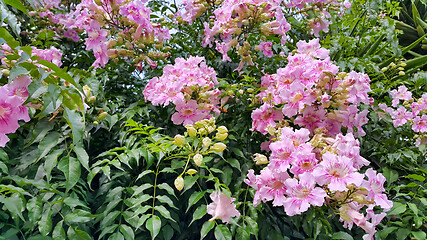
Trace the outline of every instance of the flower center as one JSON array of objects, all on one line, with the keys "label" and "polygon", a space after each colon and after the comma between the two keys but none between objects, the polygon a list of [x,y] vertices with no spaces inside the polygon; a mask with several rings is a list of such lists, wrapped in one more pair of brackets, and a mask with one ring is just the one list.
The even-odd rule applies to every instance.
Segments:
[{"label": "flower center", "polygon": [[276,180],[271,186],[271,188],[276,190],[281,189],[284,187],[284,183],[280,181]]},{"label": "flower center", "polygon": [[185,109],[182,114],[185,116],[188,116],[193,114],[193,111],[190,109]]},{"label": "flower center", "polygon": [[297,199],[304,199],[311,195],[311,189],[305,186],[302,186],[300,185],[298,186],[294,189],[294,194]]},{"label": "flower center", "polygon": [[300,93],[297,93],[293,98],[292,104],[293,102],[294,104],[301,100],[303,97],[304,96]]},{"label": "flower center", "polygon": [[6,119],[11,112],[10,108],[6,107],[0,106],[0,119]]}]

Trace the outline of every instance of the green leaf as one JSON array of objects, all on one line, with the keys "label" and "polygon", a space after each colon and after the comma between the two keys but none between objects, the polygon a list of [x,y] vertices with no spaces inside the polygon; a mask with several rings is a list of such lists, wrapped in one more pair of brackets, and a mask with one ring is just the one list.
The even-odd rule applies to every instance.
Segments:
[{"label": "green leaf", "polygon": [[93,215],[89,212],[84,210],[78,209],[77,209],[72,212],[68,214],[65,216],[65,220],[68,222],[75,223],[82,223],[91,221],[94,217],[95,219],[95,215]]},{"label": "green leaf", "polygon": [[167,210],[164,206],[160,205],[161,206],[155,206],[155,208],[154,209],[158,211],[162,216],[174,222],[176,222],[171,216],[169,210]]},{"label": "green leaf", "polygon": [[206,205],[202,205],[200,206],[194,211],[192,220],[189,225],[191,225],[195,220],[199,220],[201,218],[206,215],[207,211],[207,207]]},{"label": "green leaf", "polygon": [[79,146],[75,146],[73,149],[76,154],[78,159],[83,167],[87,170],[90,171],[89,166],[89,157],[85,149]]},{"label": "green leaf", "polygon": [[79,93],[75,93],[71,92],[67,89],[68,90],[61,90],[61,94],[63,97],[63,102],[64,106],[72,110],[75,110],[84,111],[84,105],[82,97]]},{"label": "green leaf", "polygon": [[211,230],[213,229],[215,225],[215,221],[206,221],[202,226],[200,234],[201,234],[201,239],[203,239],[210,231]]},{"label": "green leaf", "polygon": [[62,171],[64,173],[66,180],[66,190],[67,192],[77,183],[80,178],[81,172],[80,162],[75,158],[73,157],[65,157],[61,159],[61,160],[58,164],[58,169]]},{"label": "green leaf", "polygon": [[388,168],[384,168],[383,173],[383,174],[387,181],[387,185],[390,186],[390,184],[397,180],[399,176],[397,171],[396,171]]},{"label": "green leaf", "polygon": [[230,240],[232,239],[232,235],[228,228],[224,225],[217,225],[214,232],[215,238],[218,240]]},{"label": "green leaf", "polygon": [[176,196],[173,188],[171,187],[166,183],[163,183],[156,186],[159,188],[165,190],[171,195],[175,196],[176,199]]},{"label": "green leaf", "polygon": [[[4,39],[6,41],[7,45],[13,49],[14,49],[20,45],[21,44],[17,41],[15,39],[9,32],[9,31],[2,27],[0,27],[0,38]],[[15,0],[10,0],[13,1]]]},{"label": "green leaf", "polygon": [[67,235],[69,239],[78,240],[92,240],[92,238],[87,232],[77,229],[73,229],[73,228],[71,225],[68,230]]},{"label": "green leaf", "polygon": [[186,212],[188,212],[188,210],[202,198],[203,198],[203,197],[205,193],[205,191],[203,192],[194,192],[190,197],[188,202],[188,206]]},{"label": "green leaf", "polygon": [[160,196],[156,196],[156,199],[160,201],[161,203],[165,203],[169,205],[172,208],[178,209],[177,208],[171,199],[167,196],[163,195],[158,195]]},{"label": "green leaf", "polygon": [[345,232],[337,232],[332,235],[332,239],[336,239],[349,240],[353,240],[353,237],[349,234]]},{"label": "green leaf", "polygon": [[106,227],[102,228],[103,229],[99,237],[99,239],[102,239],[103,236],[107,234],[112,233],[118,226],[118,224],[112,224],[114,225],[110,225]]},{"label": "green leaf", "polygon": [[407,238],[407,237],[411,232],[411,230],[409,229],[403,228],[401,228],[396,232],[397,240],[403,240]]},{"label": "green leaf", "polygon": [[418,232],[411,232],[415,239],[416,238],[418,240],[425,240],[426,238],[426,232],[420,231],[416,231]]},{"label": "green leaf", "polygon": [[135,239],[134,231],[129,226],[121,224],[119,228],[121,233],[122,233],[125,239]]},{"label": "green leaf", "polygon": [[389,234],[399,228],[395,227],[385,227],[384,229],[379,232],[379,237],[380,235],[381,239],[386,239]]},{"label": "green leaf", "polygon": [[61,222],[58,222],[53,231],[52,236],[55,240],[57,239],[60,240],[65,240],[66,238],[65,232],[63,228],[63,221],[59,221]]},{"label": "green leaf", "polygon": [[415,215],[418,215],[418,210],[417,206],[413,203],[407,203],[408,207],[412,210]]},{"label": "green leaf", "polygon": [[417,181],[424,182],[425,180],[425,178],[423,176],[415,174],[411,174],[407,176],[404,178],[408,178],[413,179]]},{"label": "green leaf", "polygon": [[158,216],[154,215],[146,221],[146,227],[150,232],[153,240],[157,236],[160,231],[161,225],[161,220]]},{"label": "green leaf", "polygon": [[27,15],[28,15],[28,13],[26,7],[19,1],[21,0],[3,0],[4,2],[5,3],[21,11]]},{"label": "green leaf", "polygon": [[107,239],[112,240],[125,240],[124,236],[119,232],[117,232],[113,234]]},{"label": "green leaf", "polygon": [[108,226],[112,223],[116,221],[114,220],[119,216],[121,212],[119,211],[114,211],[109,213],[102,219],[102,220],[100,224],[102,228],[104,228]]},{"label": "green leaf", "polygon": [[35,197],[30,199],[29,199],[27,203],[28,217],[30,221],[34,223],[38,221],[40,218],[42,214],[43,209],[43,205],[42,201],[40,197]]},{"label": "green leaf", "polygon": [[13,214],[20,217],[24,222],[25,220],[25,218],[24,218],[22,213],[25,211],[25,202],[24,202],[22,197],[17,193],[13,193],[10,197],[3,197],[3,195],[0,195],[0,202],[3,202],[4,206],[5,210],[6,209]]},{"label": "green leaf", "polygon": [[17,65],[15,66],[10,70],[9,81],[10,82],[17,77],[21,75],[27,75],[31,72],[30,71],[20,65]]},{"label": "green leaf", "polygon": [[43,213],[43,214],[40,221],[39,222],[38,227],[39,225],[39,230],[42,235],[47,236],[50,232],[53,226],[52,225],[52,220],[51,216],[52,212],[51,208],[49,206],[49,209]]},{"label": "green leaf", "polygon": [[393,202],[393,206],[389,212],[387,212],[387,215],[391,216],[394,215],[398,215],[406,211],[406,204],[404,204],[397,202]]},{"label": "green leaf", "polygon": [[71,128],[72,129],[73,137],[73,141],[76,146],[82,141],[85,128],[85,123],[84,119],[81,115],[81,114],[76,111],[71,110],[67,108],[65,108],[64,117]]},{"label": "green leaf", "polygon": [[49,62],[45,60],[39,59],[37,62],[37,63],[45,66],[54,71],[53,75],[54,75],[63,79],[75,86],[77,89],[82,90],[81,88],[69,74],[62,69],[57,66],[56,64]]},{"label": "green leaf", "polygon": [[57,158],[63,153],[64,149],[56,149],[45,158],[44,167],[45,173],[46,171],[47,181],[49,182],[51,178],[51,172],[53,168],[57,165]]},{"label": "green leaf", "polygon": [[59,133],[55,131],[56,132],[51,132],[44,138],[43,138],[39,144],[38,149],[39,156],[38,159],[39,160],[47,155],[53,147],[57,146],[60,135]]}]

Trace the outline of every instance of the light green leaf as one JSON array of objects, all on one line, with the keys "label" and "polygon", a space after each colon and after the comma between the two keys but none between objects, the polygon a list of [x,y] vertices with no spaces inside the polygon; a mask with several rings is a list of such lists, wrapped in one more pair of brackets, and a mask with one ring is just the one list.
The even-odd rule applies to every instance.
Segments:
[{"label": "light green leaf", "polygon": [[118,224],[112,224],[114,225],[110,225],[106,227],[102,228],[103,229],[99,237],[99,239],[102,239],[103,236],[107,234],[112,233],[118,226]]},{"label": "light green leaf", "polygon": [[25,209],[25,203],[22,197],[18,193],[14,193],[9,197],[3,197],[3,195],[0,195],[0,202],[3,202],[4,206],[4,208],[11,212],[13,214],[20,217],[23,221],[25,221],[25,217],[24,219],[22,212],[23,213]]},{"label": "light green leaf", "polygon": [[80,90],[83,90],[79,88],[81,88],[69,74],[62,69],[60,68],[56,65],[52,63],[41,59],[37,61],[37,63],[45,66],[54,71],[53,75],[54,75],[63,79],[70,83]]},{"label": "light green leaf", "polygon": [[67,235],[69,239],[78,240],[92,240],[92,238],[87,232],[77,229],[73,229],[73,227],[69,227],[68,232],[67,230]]},{"label": "light green leaf", "polygon": [[112,240],[125,240],[124,236],[119,232],[117,232],[113,234],[107,239]]},{"label": "light green leaf", "polygon": [[63,228],[63,221],[59,221],[61,222],[58,222],[53,231],[52,236],[55,240],[65,240],[66,238],[65,232]]},{"label": "light green leaf", "polygon": [[82,223],[91,221],[94,217],[95,219],[95,215],[93,215],[89,212],[84,210],[78,209],[77,209],[70,213],[65,216],[65,220],[68,222],[77,223]]},{"label": "light green leaf", "polygon": [[188,212],[188,210],[202,198],[203,198],[203,197],[205,193],[205,191],[203,192],[194,192],[190,197],[188,202],[188,206],[186,212]]},{"label": "light green leaf", "polygon": [[161,225],[161,220],[158,216],[154,215],[146,221],[146,227],[150,232],[153,240],[157,236],[160,231]]},{"label": "light green leaf", "polygon": [[21,0],[3,0],[4,2],[5,3],[21,11],[27,15],[28,15],[28,13],[26,7],[19,1]]},{"label": "light green leaf", "polygon": [[58,164],[58,169],[62,171],[64,173],[66,180],[66,191],[68,192],[78,181],[80,179],[81,171],[80,163],[76,158],[72,157],[65,157],[61,159],[61,160]]},{"label": "light green leaf", "polygon": [[155,210],[156,210],[164,217],[174,222],[176,222],[171,216],[169,210],[167,210],[164,206],[160,205],[161,206],[155,206]]},{"label": "light green leaf", "polygon": [[125,239],[135,239],[134,231],[128,226],[126,225],[121,224],[119,228],[120,228],[120,231],[123,235]]},{"label": "light green leaf", "polygon": [[332,235],[332,239],[336,239],[349,240],[353,240],[353,237],[349,234],[345,232],[337,232]]},{"label": "light green leaf", "polygon": [[10,82],[17,77],[21,75],[27,75],[31,72],[30,71],[20,65],[17,65],[15,66],[10,70],[9,81]]},{"label": "light green leaf", "polygon": [[64,117],[71,128],[72,129],[74,145],[78,146],[81,142],[82,141],[85,128],[85,123],[84,119],[80,113],[76,111],[71,110],[67,108],[65,108]]},{"label": "light green leaf", "polygon": [[161,203],[165,203],[169,205],[172,208],[178,209],[177,208],[171,199],[167,196],[163,195],[158,195],[160,196],[156,196],[156,199],[160,201]]},{"label": "light green leaf", "polygon": [[89,166],[89,157],[85,149],[79,146],[75,146],[73,149],[76,154],[78,159],[83,167],[87,170],[90,171]]},{"label": "light green leaf", "polygon": [[207,211],[207,207],[206,205],[202,205],[200,206],[194,211],[192,220],[189,225],[191,225],[194,221],[199,219],[206,215]]},{"label": "light green leaf", "polygon": [[422,231],[419,231],[415,232],[411,232],[414,237],[418,240],[425,240],[426,238],[426,232]]},{"label": "light green leaf", "polygon": [[390,216],[394,215],[398,215],[406,211],[406,204],[404,204],[397,202],[393,202],[393,206],[389,212],[387,212],[387,215]]},{"label": "light green leaf", "polygon": [[55,132],[51,132],[44,138],[43,138],[39,144],[38,149],[38,153],[39,155],[38,160],[39,160],[47,155],[53,147],[57,146],[60,135],[58,132],[54,131]]},{"label": "light green leaf", "polygon": [[230,240],[232,239],[232,235],[228,228],[224,225],[217,225],[215,229],[214,233],[216,240]]},{"label": "light green leaf", "polygon": [[38,225],[40,233],[45,236],[47,236],[50,232],[52,229],[52,217],[51,219],[52,210],[49,208],[48,210],[44,212]]},{"label": "light green leaf", "polygon": [[208,234],[210,230],[212,230],[215,225],[215,221],[206,221],[203,225],[201,229],[200,235],[201,233],[201,239],[202,239]]},{"label": "light green leaf", "polygon": [[166,183],[163,183],[156,186],[159,188],[165,190],[171,195],[175,196],[176,199],[176,196],[173,188],[171,187]]},{"label": "light green leaf", "polygon": [[42,201],[40,197],[37,197],[29,199],[27,203],[28,217],[29,218],[31,222],[35,223],[36,222],[40,219],[43,209],[43,206]]},{"label": "light green leaf", "polygon": [[51,172],[53,168],[57,165],[57,158],[63,153],[64,149],[56,149],[45,158],[44,167],[45,173],[46,171],[47,181],[49,182],[51,178]]}]

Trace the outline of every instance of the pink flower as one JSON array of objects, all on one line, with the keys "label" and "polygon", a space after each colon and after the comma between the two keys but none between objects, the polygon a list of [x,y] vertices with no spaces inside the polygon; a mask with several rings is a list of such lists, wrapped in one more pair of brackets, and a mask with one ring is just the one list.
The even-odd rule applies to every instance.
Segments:
[{"label": "pink flower", "polygon": [[19,127],[18,120],[20,119],[21,115],[19,106],[20,107],[22,103],[22,99],[17,96],[10,96],[7,88],[4,86],[0,88],[0,134],[4,134],[11,133],[15,132]]},{"label": "pink flower", "polygon": [[262,51],[264,55],[268,57],[269,58],[270,58],[274,55],[272,51],[272,43],[270,42],[261,42],[258,47],[259,47],[260,51]]},{"label": "pink flower", "polygon": [[418,132],[427,132],[427,114],[423,114],[422,117],[418,116],[414,118],[412,127],[413,131]]},{"label": "pink flower", "polygon": [[285,184],[287,188],[287,192],[289,196],[284,203],[284,208],[287,215],[292,216],[307,211],[310,205],[318,206],[322,206],[325,200],[326,192],[322,189],[318,187],[315,187],[316,183],[313,176],[309,173],[304,173],[299,176],[299,181],[293,178],[290,178],[285,181]]},{"label": "pink flower", "polygon": [[316,158],[314,153],[310,152],[299,152],[295,154],[290,172],[297,176],[302,174],[306,172],[312,172],[315,168],[317,165],[318,161]]},{"label": "pink flower", "polygon": [[292,155],[295,149],[292,140],[288,139],[285,139],[271,143],[269,147],[272,152],[270,158],[270,164],[267,166],[271,169],[278,172],[286,172],[289,167],[289,165],[292,161]]},{"label": "pink flower", "polygon": [[261,106],[261,107],[257,109],[252,112],[251,116],[253,120],[252,125],[252,131],[257,130],[263,134],[267,133],[266,129],[269,125],[273,127],[276,126],[275,120],[276,121],[280,121],[283,117],[280,111],[281,110],[275,110],[270,104],[266,103]]},{"label": "pink flower", "polygon": [[192,124],[207,117],[206,113],[198,109],[197,110],[198,106],[197,101],[193,100],[186,102],[183,100],[179,99],[179,100],[175,102],[177,112],[172,115],[172,121],[177,125],[183,123],[184,127],[186,125]]},{"label": "pink flower", "polygon": [[367,200],[374,200],[376,204],[380,206],[387,211],[393,206],[393,202],[387,199],[387,198],[386,194],[382,193],[385,191],[383,185],[386,180],[384,176],[380,173],[378,173],[371,168],[364,173],[368,177],[368,181],[364,180],[361,186],[369,191],[367,198]]},{"label": "pink flower", "polygon": [[398,90],[393,90],[390,92],[392,96],[393,100],[392,101],[392,106],[395,107],[398,105],[400,99],[401,100],[408,100],[412,99],[412,93],[408,91],[406,87],[402,85],[403,86],[399,86]]},{"label": "pink flower", "polygon": [[236,210],[236,206],[232,202],[236,200],[233,198],[230,199],[228,196],[221,192],[216,191],[212,193],[211,192],[210,197],[213,201],[213,203],[209,204],[207,207],[207,213],[213,216],[209,221],[212,221],[216,219],[221,218],[222,221],[228,224],[230,217],[240,217],[240,213]]},{"label": "pink flower", "polygon": [[6,143],[10,140],[9,139],[6,135],[7,134],[0,133],[0,147],[5,147]]},{"label": "pink flower", "polygon": [[353,184],[357,186],[361,185],[363,179],[363,175],[357,172],[357,171],[353,166],[352,160],[344,156],[337,156],[327,151],[322,157],[323,161],[319,165],[319,167],[314,170],[313,174],[316,178],[316,180],[319,185],[323,185],[328,184],[328,188],[332,191],[348,191],[346,185]]},{"label": "pink flower", "polygon": [[398,127],[404,125],[409,120],[411,120],[412,116],[413,115],[409,112],[407,112],[405,107],[401,106],[397,109],[397,110],[390,113],[390,114],[393,119],[393,123],[394,127]]}]

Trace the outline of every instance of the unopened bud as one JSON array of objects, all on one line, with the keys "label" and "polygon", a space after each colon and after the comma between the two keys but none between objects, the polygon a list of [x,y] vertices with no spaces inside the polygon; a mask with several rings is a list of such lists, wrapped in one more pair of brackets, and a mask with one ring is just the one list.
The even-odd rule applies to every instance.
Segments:
[{"label": "unopened bud", "polygon": [[218,132],[219,133],[217,133],[215,138],[219,141],[223,141],[224,140],[228,137],[228,133],[226,133],[222,134]]},{"label": "unopened bud", "polygon": [[191,137],[195,137],[197,133],[197,130],[193,127],[191,126],[187,128],[188,135]]},{"label": "unopened bud", "polygon": [[96,101],[96,97],[94,96],[92,96],[88,98],[87,101],[88,103],[92,103]]},{"label": "unopened bud", "polygon": [[254,160],[256,163],[256,165],[268,164],[269,162],[266,156],[262,154],[255,153],[254,156],[255,157]]},{"label": "unopened bud", "polygon": [[97,118],[98,122],[100,120],[103,120],[108,114],[108,112],[104,112],[104,111],[100,113],[99,114]]},{"label": "unopened bud", "polygon": [[228,129],[224,126],[221,126],[217,128],[218,133],[223,134],[228,133]]},{"label": "unopened bud", "polygon": [[211,144],[211,139],[207,137],[205,137],[202,141],[203,145],[205,148],[209,148],[209,147]]},{"label": "unopened bud", "polygon": [[195,156],[194,154],[193,160],[196,165],[197,166],[199,167],[201,165],[203,161],[203,156],[200,154],[196,154]]},{"label": "unopened bud", "polygon": [[196,171],[198,170],[193,169],[189,169],[186,173],[187,174],[192,175],[198,172]]},{"label": "unopened bud", "polygon": [[184,178],[183,180],[182,176],[179,176],[175,179],[174,184],[175,188],[179,191],[181,191],[183,189],[184,185]]},{"label": "unopened bud", "polygon": [[93,125],[98,125],[99,124],[98,121],[93,121]]},{"label": "unopened bud", "polygon": [[401,76],[404,76],[405,74],[405,72],[403,71],[399,71],[399,73],[397,73]]},{"label": "unopened bud", "polygon": [[212,148],[213,150],[217,152],[221,152],[225,150],[226,149],[226,145],[223,143],[215,143]]},{"label": "unopened bud", "polygon": [[179,134],[175,136],[174,139],[174,143],[178,146],[182,146],[185,142],[185,137],[181,135],[180,136]]},{"label": "unopened bud", "polygon": [[8,76],[10,75],[10,70],[6,69],[2,69],[1,72],[3,75]]}]

